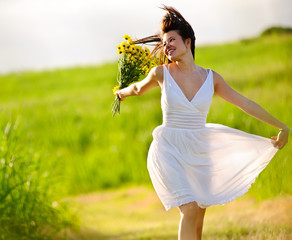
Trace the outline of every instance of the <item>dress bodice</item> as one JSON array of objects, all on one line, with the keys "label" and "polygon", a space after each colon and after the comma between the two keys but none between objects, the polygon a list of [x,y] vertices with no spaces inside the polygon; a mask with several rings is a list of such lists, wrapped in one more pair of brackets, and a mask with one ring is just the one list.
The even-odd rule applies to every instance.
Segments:
[{"label": "dress bodice", "polygon": [[181,89],[173,78],[164,64],[163,66],[163,73],[164,79],[162,89],[161,101],[161,105],[163,113],[163,125],[176,128],[195,129],[203,128],[205,125],[208,112],[211,104],[212,98],[214,92],[213,79],[213,74],[211,69],[208,69],[207,77],[202,85],[196,94],[190,102],[184,94]]}]

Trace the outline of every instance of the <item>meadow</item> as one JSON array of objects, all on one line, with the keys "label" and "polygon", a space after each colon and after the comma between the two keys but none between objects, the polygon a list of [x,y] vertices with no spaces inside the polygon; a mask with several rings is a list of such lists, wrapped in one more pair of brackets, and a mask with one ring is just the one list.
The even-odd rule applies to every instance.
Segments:
[{"label": "meadow", "polygon": [[[112,88],[116,85],[117,63],[108,63],[100,66],[79,67],[38,72],[17,72],[0,76],[0,124],[2,143],[7,142],[18,147],[9,149],[11,154],[7,154],[8,150],[2,147],[0,179],[5,179],[9,167],[15,169],[10,185],[19,184],[22,189],[14,188],[15,196],[28,189],[23,187],[32,178],[29,172],[37,166],[36,188],[40,191],[38,202],[48,202],[52,216],[59,215],[58,211],[53,214],[55,208],[53,203],[67,197],[99,190],[141,185],[151,187],[146,165],[147,152],[152,139],[152,130],[163,122],[160,104],[160,89],[155,89],[143,96],[129,98],[121,104],[121,115],[111,116],[111,104],[114,99]],[[196,50],[196,63],[220,73],[230,85],[244,95],[258,103],[273,115],[291,127],[292,110],[292,36],[283,34],[243,40],[236,42],[219,45],[199,47]],[[248,195],[258,200],[290,195],[292,194],[292,172],[291,163],[292,149],[289,145],[278,153],[252,186]],[[215,122],[269,138],[278,134],[278,130],[247,115],[239,109],[215,96],[206,122]],[[0,204],[0,210],[13,200],[13,190],[7,191],[7,181],[2,180],[1,196],[8,195]],[[67,226],[73,218],[68,212],[60,217],[61,226]],[[16,148],[25,163],[18,165],[16,160],[11,164]],[[19,132],[14,137],[8,138],[11,130]],[[29,215],[26,221],[33,225]]]}]

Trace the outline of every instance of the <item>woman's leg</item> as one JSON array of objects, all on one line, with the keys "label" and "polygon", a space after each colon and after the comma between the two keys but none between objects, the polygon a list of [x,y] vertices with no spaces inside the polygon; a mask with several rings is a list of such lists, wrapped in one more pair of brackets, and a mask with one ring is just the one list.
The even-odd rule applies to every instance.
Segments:
[{"label": "woman's leg", "polygon": [[203,224],[203,221],[206,209],[203,209],[198,206],[196,202],[193,202],[186,204],[179,207],[180,212],[181,214],[181,218],[179,227],[178,238],[180,240],[201,240]]},{"label": "woman's leg", "polygon": [[206,210],[206,208],[201,208],[199,207],[197,222],[196,227],[196,232],[197,240],[201,240],[203,227],[203,222]]},{"label": "woman's leg", "polygon": [[196,238],[196,225],[198,216],[199,208],[196,202],[192,202],[181,206],[179,206],[181,217],[179,228],[178,237],[179,240],[195,240]]}]

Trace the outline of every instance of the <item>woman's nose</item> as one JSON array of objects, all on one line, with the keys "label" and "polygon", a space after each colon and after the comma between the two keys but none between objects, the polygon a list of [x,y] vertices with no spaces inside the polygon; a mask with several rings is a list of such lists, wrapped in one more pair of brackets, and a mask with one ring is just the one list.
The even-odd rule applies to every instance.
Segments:
[{"label": "woman's nose", "polygon": [[165,49],[169,48],[170,47],[170,43],[168,42],[166,42],[165,45]]}]

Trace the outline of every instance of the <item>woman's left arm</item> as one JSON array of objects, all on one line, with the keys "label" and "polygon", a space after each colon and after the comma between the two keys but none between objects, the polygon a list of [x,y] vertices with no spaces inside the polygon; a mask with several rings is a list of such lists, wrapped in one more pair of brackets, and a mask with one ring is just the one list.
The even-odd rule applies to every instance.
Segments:
[{"label": "woman's left arm", "polygon": [[[282,148],[287,144],[288,140],[289,133],[288,126],[277,119],[270,114],[259,105],[253,101],[245,97],[239,93],[229,86],[219,74],[213,71],[214,86],[214,90],[216,94],[224,99],[238,107],[245,112],[250,115],[262,121],[280,129],[280,131],[274,144],[275,147]],[[286,130],[288,131],[281,131]]]}]

